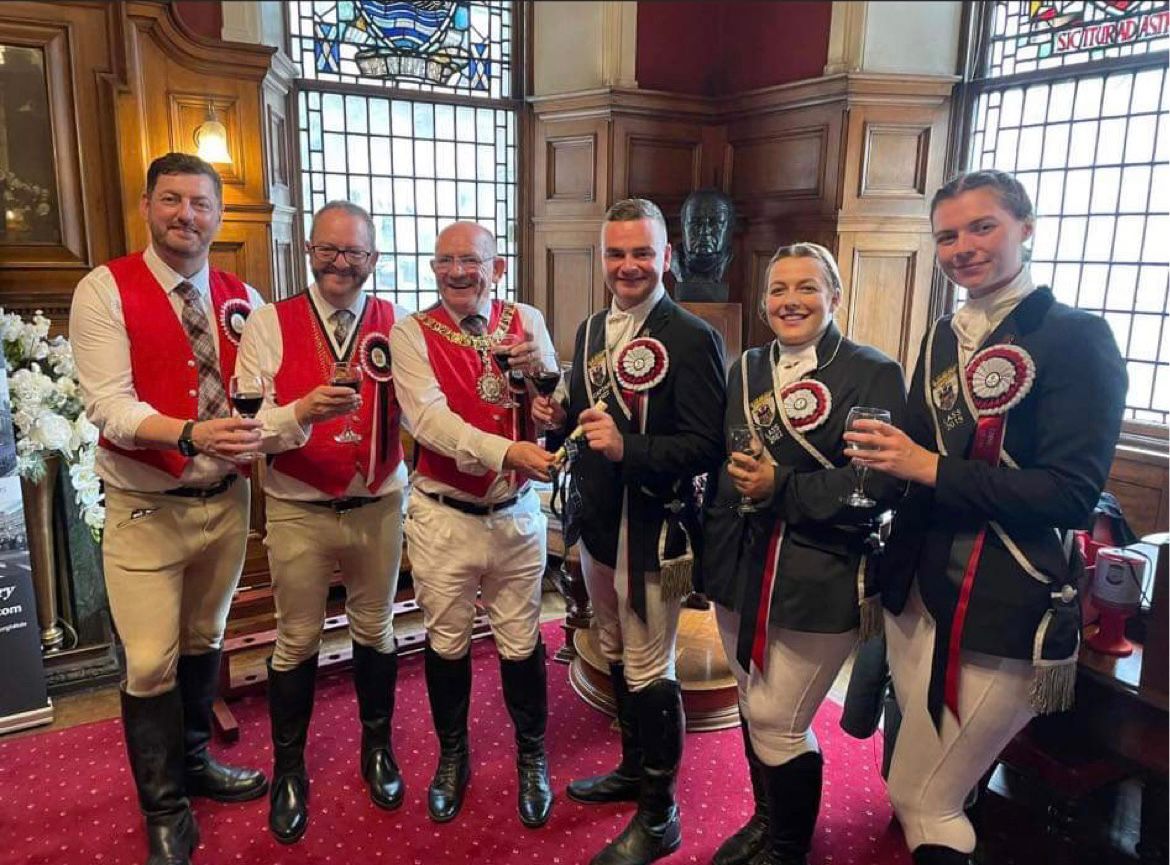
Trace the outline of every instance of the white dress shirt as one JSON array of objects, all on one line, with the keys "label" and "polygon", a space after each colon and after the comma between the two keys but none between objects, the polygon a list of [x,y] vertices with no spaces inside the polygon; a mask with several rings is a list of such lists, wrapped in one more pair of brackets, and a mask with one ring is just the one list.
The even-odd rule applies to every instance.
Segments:
[{"label": "white dress shirt", "polygon": [[635,337],[658,302],[666,293],[663,285],[660,282],[647,298],[629,309],[623,310],[618,307],[615,297],[611,302],[611,306],[606,318],[606,346],[611,357],[615,356],[629,341]]},{"label": "white dress shirt", "polygon": [[[139,449],[135,441],[136,431],[145,419],[161,413],[153,406],[139,399],[133,380],[129,339],[118,287],[109,268],[102,264],[81,279],[74,292],[68,328],[87,416],[110,442],[124,449]],[[182,486],[208,487],[240,468],[234,463],[200,454],[190,461],[180,478],[99,446],[96,456],[96,473],[113,487],[144,492],[159,492]],[[208,265],[186,279],[171,269],[150,246],[143,253],[146,265],[165,292],[179,322],[185,301],[174,290],[181,282],[191,282],[203,300],[204,310],[219,355],[224,337],[211,301]],[[248,300],[254,308],[262,308],[264,300],[252,287],[246,286]]]},{"label": "white dress shirt", "polygon": [[818,367],[817,346],[823,336],[823,332],[804,344],[792,346],[777,342],[779,349],[775,366],[776,370],[774,381],[777,391],[775,395],[779,404],[780,396],[778,390],[800,379],[808,373],[813,371]]},{"label": "white dress shirt", "polygon": [[[254,311],[248,319],[237,356],[237,375],[260,376],[272,381],[282,364],[284,348],[277,310],[274,305]],[[294,400],[276,406],[272,387],[267,387],[262,408],[256,417],[264,422],[262,450],[270,455],[302,447],[314,433],[311,425],[302,426],[295,418]],[[346,308],[354,315],[344,346],[337,343],[331,318],[338,309],[328,302],[314,283],[308,287],[309,298],[325,326],[324,330],[337,356],[342,357],[357,336],[358,326],[366,301],[366,292],[360,292],[352,305]],[[264,486],[266,494],[282,499],[302,501],[321,500],[331,498],[319,490],[270,466],[266,472]],[[342,497],[384,495],[404,488],[407,476],[406,466],[403,461],[373,494],[366,486],[367,479],[357,471]],[[410,314],[395,303],[395,321],[400,321]],[[310,346],[301,346],[300,351],[312,351]]]},{"label": "white dress shirt", "polygon": [[951,326],[958,339],[961,364],[965,366],[984,341],[1002,322],[1019,303],[1035,289],[1029,270],[1026,264],[1017,275],[1007,284],[988,295],[978,298],[969,298],[952,317]]},{"label": "white dress shirt", "polygon": [[[510,439],[480,430],[451,410],[430,365],[425,338],[418,322],[412,315],[396,325],[390,336],[393,371],[400,405],[415,439],[435,452],[453,459],[459,471],[480,477],[490,471],[498,473],[482,500],[487,503],[503,501],[515,495],[519,487],[515,473],[503,471],[504,456],[514,442]],[[556,354],[540,311],[528,305],[516,303],[523,330],[532,335],[541,356],[555,358]],[[467,493],[416,473],[412,476],[412,484],[425,493],[471,500]],[[490,324],[491,298],[486,297],[477,312]],[[444,306],[457,324],[462,318]]]}]

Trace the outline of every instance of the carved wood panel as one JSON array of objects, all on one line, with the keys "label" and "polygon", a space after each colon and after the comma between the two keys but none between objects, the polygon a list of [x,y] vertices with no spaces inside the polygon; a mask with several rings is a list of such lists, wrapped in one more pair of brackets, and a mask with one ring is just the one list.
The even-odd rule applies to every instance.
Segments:
[{"label": "carved wood panel", "polygon": [[703,127],[700,123],[664,117],[660,118],[630,117],[622,116],[614,121],[614,161],[611,188],[614,201],[630,197],[648,198],[659,206],[670,223],[675,223],[683,201],[690,192],[704,185]]},{"label": "carved wood panel", "polygon": [[534,247],[534,303],[543,311],[559,358],[571,361],[577,328],[581,322],[607,302],[598,256],[598,231],[588,226],[572,231],[536,232]]},{"label": "carved wood panel", "polygon": [[1119,448],[1112,466],[1106,489],[1115,494],[1130,526],[1139,537],[1156,532],[1166,532],[1170,527],[1170,514],[1167,507],[1170,502],[1170,477],[1166,453],[1156,455],[1127,448]]},{"label": "carved wood panel", "polygon": [[535,218],[601,218],[606,206],[604,180],[609,171],[608,144],[609,123],[604,117],[563,118],[538,119],[534,122],[533,170],[533,213]]}]

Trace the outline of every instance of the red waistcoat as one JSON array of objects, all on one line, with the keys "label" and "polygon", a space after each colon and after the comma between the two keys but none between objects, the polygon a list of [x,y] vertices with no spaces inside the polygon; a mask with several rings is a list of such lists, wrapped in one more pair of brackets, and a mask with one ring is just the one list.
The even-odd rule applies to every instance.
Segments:
[{"label": "red waistcoat", "polygon": [[[107,266],[114,277],[120,297],[129,344],[133,382],[138,399],[151,405],[161,414],[169,417],[195,419],[198,415],[198,370],[187,333],[172,307],[167,293],[149,269],[140,251],[109,262]],[[217,336],[220,371],[226,393],[227,383],[234,371],[239,337],[230,331],[224,307],[231,303],[251,308],[244,282],[233,274],[210,267],[209,278],[214,321],[208,323]],[[98,443],[111,451],[153,467],[179,478],[191,460],[175,451],[122,449],[101,436]]]},{"label": "red waistcoat", "polygon": [[[468,343],[459,326],[441,304],[416,316],[424,338],[431,368],[451,410],[477,429],[513,440],[517,440],[515,410],[483,401],[475,385],[483,372],[498,372],[487,358],[487,371],[480,353]],[[471,475],[458,470],[455,460],[428,449],[419,441],[416,469],[424,476],[451,486],[477,498],[484,497],[497,474],[490,471],[482,475]],[[508,332],[523,337],[523,325],[517,306],[493,299],[487,333],[494,337]]]},{"label": "red waistcoat", "polygon": [[[316,424],[305,446],[276,455],[272,465],[275,469],[317,489],[331,498],[342,498],[356,474],[366,479],[366,489],[374,495],[401,462],[400,413],[390,375],[389,333],[395,322],[394,304],[368,295],[357,332],[351,341],[350,357],[362,364],[362,408],[350,418],[353,429],[363,437],[360,443],[337,443],[333,437],[344,428],[344,416]],[[274,388],[282,405],[292,403],[320,385],[329,383],[334,359],[331,344],[307,292],[276,303],[284,350],[281,365],[274,378]]]}]

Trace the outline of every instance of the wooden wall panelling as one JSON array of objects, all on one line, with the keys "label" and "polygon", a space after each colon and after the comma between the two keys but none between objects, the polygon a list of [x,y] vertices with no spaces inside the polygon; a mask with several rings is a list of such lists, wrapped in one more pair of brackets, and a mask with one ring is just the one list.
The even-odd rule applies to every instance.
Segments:
[{"label": "wooden wall panelling", "polygon": [[697,120],[660,117],[630,116],[620,114],[615,118],[613,133],[613,168],[611,188],[613,201],[631,197],[647,198],[659,206],[672,227],[677,225],[682,203],[690,192],[704,186],[704,159],[703,155],[704,125]]},{"label": "wooden wall panelling", "polygon": [[1170,526],[1170,514],[1167,509],[1170,498],[1170,476],[1166,452],[1156,454],[1124,446],[1118,448],[1106,488],[1116,495],[1128,522],[1138,536],[1167,531]]},{"label": "wooden wall panelling", "polygon": [[[67,324],[69,305],[75,283],[93,266],[120,252],[123,246],[117,176],[118,147],[112,110],[112,90],[125,86],[125,58],[120,41],[121,19],[116,4],[54,4],[51,10],[43,3],[5,2],[0,27],[0,44],[26,47],[40,52],[43,62],[50,131],[48,140],[40,144],[26,139],[11,143],[18,151],[9,162],[47,153],[54,159],[52,178],[59,236],[58,242],[24,243],[10,239],[0,246],[0,306],[25,315],[39,308],[52,319],[56,333]],[[17,125],[7,124],[6,133]]]},{"label": "wooden wall panelling", "polygon": [[582,222],[575,228],[562,226],[555,230],[535,232],[533,274],[534,304],[543,311],[558,355],[563,360],[572,360],[575,334],[580,323],[607,302],[598,249],[599,222]]},{"label": "wooden wall panelling", "polygon": [[836,317],[845,334],[857,342],[873,346],[902,363],[909,379],[927,323],[933,247],[929,238],[917,233],[845,232],[839,238],[838,260],[845,292]]},{"label": "wooden wall panelling", "polygon": [[603,116],[560,118],[537,118],[534,125],[533,167],[533,214],[536,219],[549,218],[566,219],[601,218],[607,205],[606,193],[609,170],[609,120]]}]

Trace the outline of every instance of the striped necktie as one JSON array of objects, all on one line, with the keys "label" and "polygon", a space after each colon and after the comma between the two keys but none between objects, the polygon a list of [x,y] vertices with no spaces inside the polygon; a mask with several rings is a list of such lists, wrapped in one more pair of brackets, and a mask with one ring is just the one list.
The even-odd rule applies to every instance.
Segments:
[{"label": "striped necktie", "polygon": [[175,292],[181,297],[184,303],[181,316],[181,321],[186,332],[197,364],[198,374],[198,420],[205,420],[230,416],[230,410],[218,361],[214,337],[211,332],[201,296],[196,288],[190,282],[184,281],[175,288]]}]

